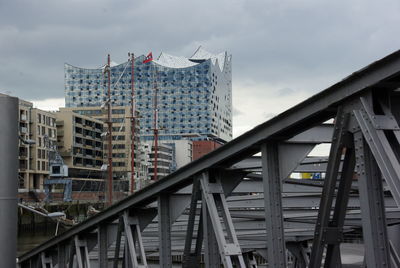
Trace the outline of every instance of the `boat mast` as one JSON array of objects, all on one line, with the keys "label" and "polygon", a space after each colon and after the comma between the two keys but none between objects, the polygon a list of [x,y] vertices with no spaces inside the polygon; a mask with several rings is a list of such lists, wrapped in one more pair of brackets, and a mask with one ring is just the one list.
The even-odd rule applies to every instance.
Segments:
[{"label": "boat mast", "polygon": [[155,92],[154,97],[154,176],[153,180],[156,181],[158,180],[158,130],[159,132],[158,125],[158,87],[157,83],[158,77],[158,70],[156,66],[157,65],[154,65],[155,69],[155,71],[154,88]]},{"label": "boat mast", "polygon": [[134,82],[134,53],[130,53],[131,61],[131,111],[131,135],[132,139],[131,144],[131,184],[130,193],[132,194],[135,190],[135,172],[135,159],[134,161],[135,154],[134,149],[135,151],[135,103]]},{"label": "boat mast", "polygon": [[108,54],[107,61],[106,70],[104,71],[108,74],[107,81],[108,79],[107,100],[107,104],[108,114],[107,118],[108,132],[108,186],[108,202],[107,202],[109,206],[112,205],[113,195],[113,183],[112,150],[112,125],[111,112],[112,114],[111,107],[111,66],[110,54]]}]

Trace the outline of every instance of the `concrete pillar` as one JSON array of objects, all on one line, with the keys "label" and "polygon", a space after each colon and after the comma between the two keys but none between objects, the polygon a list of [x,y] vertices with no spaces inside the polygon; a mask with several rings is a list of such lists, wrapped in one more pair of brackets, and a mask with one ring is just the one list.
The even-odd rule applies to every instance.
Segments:
[{"label": "concrete pillar", "polygon": [[17,200],[18,178],[18,103],[18,99],[14,97],[0,96],[0,121],[1,125],[0,130],[0,237],[1,267],[16,267],[17,235]]}]

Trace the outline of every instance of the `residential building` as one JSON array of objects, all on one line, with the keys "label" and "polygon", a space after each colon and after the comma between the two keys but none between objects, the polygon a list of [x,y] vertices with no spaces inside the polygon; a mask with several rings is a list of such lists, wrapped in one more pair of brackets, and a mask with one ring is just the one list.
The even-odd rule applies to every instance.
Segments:
[{"label": "residential building", "polygon": [[[21,198],[27,199],[32,198],[39,200],[43,197],[38,194],[43,192],[43,183],[49,176],[49,145],[56,142],[56,135],[55,114],[51,112],[41,110],[33,107],[33,103],[25,100],[19,99],[19,157],[18,180],[18,190]],[[24,193],[30,193],[31,195],[24,195]]]},{"label": "residential building", "polygon": [[39,182],[38,178],[35,182],[30,182],[30,175],[33,171],[33,167],[35,163],[32,156],[32,151],[35,151],[36,147],[31,138],[31,111],[33,108],[33,103],[19,99],[19,157],[18,182],[19,180],[18,187],[20,191],[27,191],[35,185],[38,190],[39,186]]},{"label": "residential building", "polygon": [[150,157],[151,153],[151,148],[152,148],[151,144],[140,142],[138,148],[139,148],[138,161],[139,164],[137,169],[136,167],[137,176],[135,178],[135,189],[140,189],[144,187],[150,183],[151,179],[149,172],[149,170],[152,165]]},{"label": "residential building", "polygon": [[[131,174],[131,163],[132,157],[131,153],[132,137],[132,123],[131,108],[128,106],[113,106],[111,115],[112,127],[112,148],[113,170],[113,175],[115,178],[129,180],[130,182]],[[106,122],[108,119],[107,111],[99,106],[91,106],[93,107],[61,108],[60,111],[68,111],[85,116],[91,117],[101,121],[104,129],[104,134],[107,133],[107,126]],[[147,162],[142,162],[141,151],[143,148],[140,144],[140,139],[139,135],[135,135],[134,168],[135,178],[138,179],[145,174],[148,176],[147,173],[142,171],[147,168]],[[140,129],[139,113],[136,111],[135,120],[135,133],[139,133]],[[108,146],[105,135],[104,136],[104,140],[103,153],[105,160],[108,152],[107,147]]]},{"label": "residential building", "polygon": [[57,136],[56,122],[56,118],[55,113],[41,110],[36,108],[31,109],[30,133],[31,139],[35,140],[35,145],[31,151],[31,156],[32,160],[30,166],[32,170],[30,177],[30,183],[29,187],[33,189],[38,189],[43,190],[43,185],[44,181],[48,178],[49,174],[49,152],[52,144],[56,144]]},{"label": "residential building", "polygon": [[192,161],[193,149],[193,142],[195,142],[188,139],[183,139],[181,140],[163,140],[162,143],[163,144],[170,146],[172,150],[172,161],[171,170],[172,172],[191,162]]},{"label": "residential building", "polygon": [[149,175],[152,181],[161,179],[171,173],[172,173],[173,169],[173,147],[167,144],[160,143],[157,147],[157,175],[155,178],[155,147],[153,143],[152,145],[150,141],[147,146],[151,148],[150,159]]},{"label": "residential building", "polygon": [[101,135],[103,131],[103,122],[88,116],[78,114],[71,111],[60,108],[60,111],[56,113],[57,135],[57,143],[58,151],[62,158],[63,158],[64,164],[68,166],[68,176],[74,179],[92,179],[94,178],[101,179],[103,176],[101,169],[103,162],[103,143]]}]

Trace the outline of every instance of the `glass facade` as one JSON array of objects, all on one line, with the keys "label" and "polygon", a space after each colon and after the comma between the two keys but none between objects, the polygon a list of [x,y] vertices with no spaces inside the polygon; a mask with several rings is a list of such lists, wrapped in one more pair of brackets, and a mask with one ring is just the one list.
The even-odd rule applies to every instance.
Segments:
[{"label": "glass facade", "polygon": [[[134,68],[135,108],[140,112],[141,140],[153,140],[155,88],[157,87],[158,118],[159,140],[170,140],[189,139],[194,140],[217,139],[225,142],[232,139],[232,95],[231,72],[231,58],[226,52],[219,54],[219,60],[208,53],[204,58],[185,59],[186,67],[182,67],[181,63],[173,58],[168,62],[162,59],[163,54],[156,60],[147,63],[143,63],[145,56],[141,56],[135,59]],[[103,73],[104,68],[94,69],[87,69],[65,64],[65,98],[67,107],[80,107],[101,106],[107,99],[107,77]],[[131,106],[131,66],[130,61],[111,67],[111,98],[112,106]],[[223,65],[221,65],[221,56],[223,56]]]}]

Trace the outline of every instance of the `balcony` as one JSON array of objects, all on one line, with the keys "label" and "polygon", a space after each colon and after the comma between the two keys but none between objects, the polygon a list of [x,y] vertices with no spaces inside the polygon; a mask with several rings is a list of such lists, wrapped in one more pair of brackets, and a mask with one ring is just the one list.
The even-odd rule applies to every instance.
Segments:
[{"label": "balcony", "polygon": [[26,127],[20,127],[20,130],[21,134],[28,134],[28,128]]},{"label": "balcony", "polygon": [[21,160],[19,162],[19,171],[26,171],[28,167],[28,165],[27,161]]},{"label": "balcony", "polygon": [[84,144],[80,143],[75,142],[73,145],[74,147],[78,147],[82,148],[84,146],[82,145]]},{"label": "balcony", "polygon": [[65,157],[71,156],[71,151],[61,151],[60,154],[60,156]]},{"label": "balcony", "polygon": [[83,157],[86,159],[94,159],[96,158],[92,155],[88,154],[84,154]]},{"label": "balcony", "polygon": [[101,150],[102,150],[103,146],[100,142],[100,144],[96,143],[95,146],[96,149]]},{"label": "balcony", "polygon": [[64,147],[64,142],[62,141],[57,141],[56,143],[57,147],[60,147],[58,148],[63,147]]},{"label": "balcony", "polygon": [[20,121],[26,121],[27,119],[27,118],[26,114],[20,114]]},{"label": "balcony", "polygon": [[81,118],[75,117],[75,124],[79,124],[82,125],[82,123],[83,123]]}]

